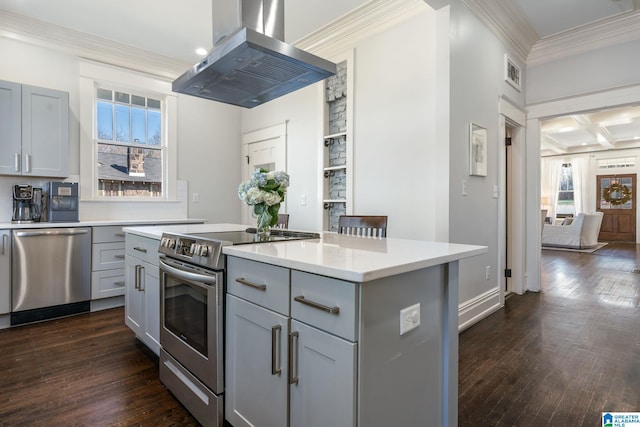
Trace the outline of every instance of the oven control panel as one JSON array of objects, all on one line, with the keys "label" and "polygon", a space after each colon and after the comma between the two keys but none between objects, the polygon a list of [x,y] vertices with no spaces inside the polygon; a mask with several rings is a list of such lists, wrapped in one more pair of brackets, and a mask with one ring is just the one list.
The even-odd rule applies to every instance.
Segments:
[{"label": "oven control panel", "polygon": [[211,268],[217,268],[221,250],[221,246],[220,242],[209,241],[188,236],[168,234],[163,234],[158,252],[165,255],[193,263],[194,264]]}]

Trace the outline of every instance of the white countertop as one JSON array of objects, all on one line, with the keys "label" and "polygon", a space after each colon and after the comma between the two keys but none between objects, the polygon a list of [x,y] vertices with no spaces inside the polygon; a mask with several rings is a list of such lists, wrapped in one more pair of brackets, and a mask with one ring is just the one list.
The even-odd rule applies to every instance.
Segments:
[{"label": "white countertop", "polygon": [[41,228],[55,228],[78,227],[103,226],[128,225],[160,224],[193,223],[201,223],[206,221],[202,219],[174,219],[152,220],[140,220],[132,219],[130,220],[99,220],[72,222],[52,222],[16,223],[0,223],[0,229],[18,229]]},{"label": "white countertop", "polygon": [[481,246],[390,238],[375,238],[347,236],[329,232],[324,232],[321,239],[297,240],[283,242],[228,246],[223,248],[224,254],[336,278],[356,282],[364,282],[445,263],[481,254],[487,252],[487,246]]},{"label": "white countertop", "polygon": [[249,225],[233,224],[192,224],[170,225],[146,226],[135,226],[122,228],[124,232],[133,234],[158,240],[160,240],[163,232],[170,232],[180,234],[207,233],[212,232],[243,231],[250,227]]}]

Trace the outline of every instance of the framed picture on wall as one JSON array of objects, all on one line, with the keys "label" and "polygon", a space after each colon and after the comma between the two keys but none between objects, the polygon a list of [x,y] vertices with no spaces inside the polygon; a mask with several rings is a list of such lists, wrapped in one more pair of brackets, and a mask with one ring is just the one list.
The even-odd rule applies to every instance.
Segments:
[{"label": "framed picture on wall", "polygon": [[505,53],[504,59],[505,57],[505,80],[512,86],[519,91],[521,90],[521,71],[520,67],[516,65],[514,61]]},{"label": "framed picture on wall", "polygon": [[487,145],[488,141],[487,134],[487,129],[470,122],[469,142],[470,175],[479,176],[487,176]]}]

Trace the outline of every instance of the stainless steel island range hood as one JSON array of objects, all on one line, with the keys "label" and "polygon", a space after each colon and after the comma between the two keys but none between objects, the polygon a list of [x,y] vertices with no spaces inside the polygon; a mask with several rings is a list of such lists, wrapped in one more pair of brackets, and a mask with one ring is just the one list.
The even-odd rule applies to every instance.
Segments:
[{"label": "stainless steel island range hood", "polygon": [[249,108],[259,105],[336,74],[336,65],[330,62],[283,42],[284,36],[284,0],[213,0],[212,9],[212,17],[214,46],[203,60],[196,64],[173,82],[172,89],[176,92]]}]

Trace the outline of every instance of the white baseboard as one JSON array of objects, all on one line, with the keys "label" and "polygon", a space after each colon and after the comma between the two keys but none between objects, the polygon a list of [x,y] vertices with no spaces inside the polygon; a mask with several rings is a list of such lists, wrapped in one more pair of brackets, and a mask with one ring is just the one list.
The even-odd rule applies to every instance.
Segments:
[{"label": "white baseboard", "polygon": [[463,331],[491,314],[501,308],[500,299],[500,291],[498,287],[496,287],[471,299],[459,304],[459,332]]}]

